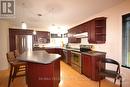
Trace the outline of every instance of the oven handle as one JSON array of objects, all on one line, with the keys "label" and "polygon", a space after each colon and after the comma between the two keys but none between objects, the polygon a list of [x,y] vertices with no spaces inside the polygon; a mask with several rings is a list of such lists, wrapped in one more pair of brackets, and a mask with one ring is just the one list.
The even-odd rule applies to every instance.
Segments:
[{"label": "oven handle", "polygon": [[81,55],[81,53],[77,52],[71,51],[72,54],[76,54]]}]

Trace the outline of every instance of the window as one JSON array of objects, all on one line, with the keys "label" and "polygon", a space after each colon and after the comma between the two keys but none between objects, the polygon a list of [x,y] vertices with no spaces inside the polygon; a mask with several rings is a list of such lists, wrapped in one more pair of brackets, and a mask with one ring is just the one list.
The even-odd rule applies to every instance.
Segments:
[{"label": "window", "polygon": [[122,66],[129,68],[130,68],[130,12],[129,14],[123,15],[122,18]]}]

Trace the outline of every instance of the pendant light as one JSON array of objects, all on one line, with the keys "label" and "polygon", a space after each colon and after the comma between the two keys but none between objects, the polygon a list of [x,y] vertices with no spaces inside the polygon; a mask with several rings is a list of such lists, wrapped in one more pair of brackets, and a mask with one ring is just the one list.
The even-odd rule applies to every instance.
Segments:
[{"label": "pendant light", "polygon": [[27,24],[25,22],[21,22],[21,25],[22,29],[27,29]]},{"label": "pendant light", "polygon": [[33,34],[34,35],[36,35],[36,31],[34,29]]},{"label": "pendant light", "polygon": [[27,24],[26,24],[24,19],[25,15],[24,16],[25,10],[24,12],[25,8],[24,10],[25,6],[25,3],[22,3],[23,13],[22,11],[23,15],[22,13],[23,18],[22,16],[21,28],[23,29],[27,29]]}]

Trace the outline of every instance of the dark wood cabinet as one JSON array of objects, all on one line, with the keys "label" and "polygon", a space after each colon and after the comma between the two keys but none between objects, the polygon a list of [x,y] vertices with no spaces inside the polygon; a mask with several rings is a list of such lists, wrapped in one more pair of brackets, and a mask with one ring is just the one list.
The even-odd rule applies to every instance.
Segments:
[{"label": "dark wood cabinet", "polygon": [[71,28],[73,29],[69,29],[68,32],[68,42],[71,43],[81,43],[81,38],[77,38],[73,36],[76,34],[76,30],[75,32],[76,28]]},{"label": "dark wood cabinet", "polygon": [[81,39],[80,38],[70,37],[68,39],[69,44],[70,43],[81,43]]},{"label": "dark wood cabinet", "polygon": [[60,57],[61,59],[62,60],[64,56],[63,51],[63,49],[61,48],[55,48],[55,52],[56,54],[60,54],[62,56]]},{"label": "dark wood cabinet", "polygon": [[9,28],[9,39],[10,51],[12,51],[16,49],[16,35],[32,35],[33,37],[33,44],[43,43],[41,44],[45,43],[49,43],[50,41],[50,32],[44,31],[36,31],[36,35],[33,34],[33,30],[31,30],[25,29],[27,30],[23,29],[17,29]]},{"label": "dark wood cabinet", "polygon": [[104,59],[105,59],[105,54],[101,55],[93,56],[85,54],[82,54],[82,73],[89,78],[95,81],[97,81],[101,79],[103,79],[103,77],[101,77],[98,75],[100,71],[100,70],[105,68],[105,64],[102,64],[101,66],[100,61]]},{"label": "dark wood cabinet", "polygon": [[88,41],[89,43],[98,44],[105,43],[106,39],[106,17],[99,17],[97,18],[96,18],[81,24],[72,28],[68,30],[68,42],[71,43],[81,43],[81,38],[78,38],[74,37],[74,35],[79,34],[84,32],[88,32]]},{"label": "dark wood cabinet", "polygon": [[69,50],[67,50],[67,64],[71,65],[71,51]]},{"label": "dark wood cabinet", "polygon": [[91,71],[92,67],[91,56],[90,56],[83,54],[82,55],[82,73],[89,78],[93,77],[92,76],[92,72],[91,74],[92,69]]},{"label": "dark wood cabinet", "polygon": [[56,53],[56,52],[55,48],[45,48],[45,50],[49,53]]},{"label": "dark wood cabinet", "polygon": [[70,65],[71,65],[71,51],[69,50],[64,49],[63,51],[64,53],[64,62]]},{"label": "dark wood cabinet", "polygon": [[71,65],[71,51],[69,50],[63,49],[64,57],[63,61],[68,64]]},{"label": "dark wood cabinet", "polygon": [[61,58],[60,56],[61,60],[64,58],[63,49],[59,48],[46,48],[45,50],[49,53],[55,53],[61,55]]},{"label": "dark wood cabinet", "polygon": [[60,78],[60,60],[58,60],[60,59],[56,60],[51,63],[47,64],[43,64],[37,63],[27,62],[27,71],[26,69],[27,74],[26,78],[28,87],[57,87],[59,86]]},{"label": "dark wood cabinet", "polygon": [[50,41],[50,32],[44,31],[36,31],[36,35],[33,35],[33,43],[36,44],[40,44],[49,43]]},{"label": "dark wood cabinet", "polygon": [[100,55],[98,56],[92,56],[91,63],[92,61],[92,75],[91,79],[96,81],[100,81],[98,80],[105,78],[100,76],[99,77],[99,73],[100,71],[105,69],[105,64],[102,64],[101,66],[101,61],[105,59],[105,55]]},{"label": "dark wood cabinet", "polygon": [[90,43],[99,44],[97,43],[101,44],[99,43],[105,43],[106,39],[106,18],[104,17],[99,17],[101,18],[96,18],[88,22],[88,42]]},{"label": "dark wood cabinet", "polygon": [[84,23],[79,25],[72,28],[68,30],[68,42],[71,43],[81,43],[81,38],[78,38],[74,37],[74,35],[86,32],[88,32],[88,23],[86,22]]},{"label": "dark wood cabinet", "polygon": [[76,27],[76,34],[85,33],[83,32],[88,32],[88,23],[86,22],[77,26]]}]

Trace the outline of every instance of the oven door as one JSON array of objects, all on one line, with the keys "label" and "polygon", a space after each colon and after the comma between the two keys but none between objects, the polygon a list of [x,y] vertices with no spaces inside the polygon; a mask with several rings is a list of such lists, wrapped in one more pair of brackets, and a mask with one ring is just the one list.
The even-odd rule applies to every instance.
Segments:
[{"label": "oven door", "polygon": [[81,53],[77,52],[71,51],[72,59],[71,57],[71,62],[76,65],[80,67],[81,67]]}]

